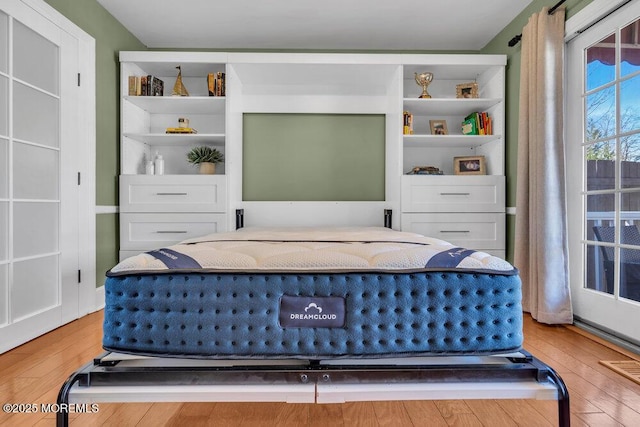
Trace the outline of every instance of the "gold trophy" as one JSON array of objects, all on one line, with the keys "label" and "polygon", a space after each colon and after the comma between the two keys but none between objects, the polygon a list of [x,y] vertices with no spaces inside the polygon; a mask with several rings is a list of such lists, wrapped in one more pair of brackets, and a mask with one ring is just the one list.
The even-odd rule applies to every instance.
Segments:
[{"label": "gold trophy", "polygon": [[422,87],[422,93],[419,97],[420,99],[425,98],[432,98],[427,91],[427,88],[433,79],[433,74],[430,72],[424,72],[419,74],[414,72],[415,80],[418,85]]}]

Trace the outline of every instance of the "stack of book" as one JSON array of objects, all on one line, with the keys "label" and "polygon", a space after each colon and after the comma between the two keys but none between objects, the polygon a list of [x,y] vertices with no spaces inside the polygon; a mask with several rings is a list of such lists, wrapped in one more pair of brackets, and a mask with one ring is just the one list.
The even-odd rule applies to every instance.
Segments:
[{"label": "stack of book", "polygon": [[462,123],[462,133],[465,135],[492,135],[492,120],[487,112],[474,112],[467,116]]},{"label": "stack of book", "polygon": [[403,134],[406,135],[411,135],[414,133],[413,128],[413,114],[412,114],[408,111],[404,111],[403,114]]},{"label": "stack of book", "polygon": [[197,132],[195,129],[187,127],[171,127],[166,129],[166,133],[169,134],[196,134]]},{"label": "stack of book", "polygon": [[221,72],[215,73],[209,73],[207,76],[207,80],[208,90],[209,96],[225,96],[225,73]]},{"label": "stack of book", "polygon": [[164,92],[164,82],[160,79],[151,75],[144,76],[129,76],[129,90],[128,92],[130,96],[163,96]]}]

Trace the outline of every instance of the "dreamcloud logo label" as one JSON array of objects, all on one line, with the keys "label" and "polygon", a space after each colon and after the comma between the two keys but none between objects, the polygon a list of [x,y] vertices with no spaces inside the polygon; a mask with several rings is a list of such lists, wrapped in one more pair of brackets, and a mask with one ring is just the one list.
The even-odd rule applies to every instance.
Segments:
[{"label": "dreamcloud logo label", "polygon": [[341,297],[304,297],[283,295],[281,299],[280,306],[279,320],[282,327],[308,327],[312,328],[325,327],[343,327],[345,316],[345,300]]}]

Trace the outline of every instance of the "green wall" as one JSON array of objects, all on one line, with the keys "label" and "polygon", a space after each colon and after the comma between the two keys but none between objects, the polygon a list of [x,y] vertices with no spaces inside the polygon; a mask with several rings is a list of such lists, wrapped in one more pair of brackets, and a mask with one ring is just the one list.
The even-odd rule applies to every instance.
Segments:
[{"label": "green wall", "polygon": [[[118,94],[119,80],[119,68],[118,55],[120,50],[146,50],[145,46],[125,28],[95,0],[44,0],[50,5],[94,38],[96,42],[96,204],[100,206],[114,206],[118,205],[117,182],[119,171],[119,98]],[[118,231],[116,214],[99,214],[96,219],[96,285],[101,286],[104,281],[104,273],[118,261]]]},{"label": "green wall", "polygon": [[384,114],[292,114],[270,113],[245,113],[243,117],[243,168],[242,193],[244,201],[385,201],[385,124],[386,118]]},{"label": "green wall", "polygon": [[[556,4],[557,0],[533,0],[530,5],[526,8],[491,41],[482,49],[480,53],[493,54],[507,54],[505,118],[506,128],[505,143],[506,153],[507,204],[510,208],[516,206],[516,179],[518,124],[520,71],[520,43],[510,48],[507,43],[515,36],[522,33],[522,29],[527,23],[532,14],[538,12],[545,6],[551,7]],[[515,216],[507,215],[507,259],[513,260],[515,220]],[[566,20],[575,14],[594,0],[568,0],[563,4],[566,8]]]}]

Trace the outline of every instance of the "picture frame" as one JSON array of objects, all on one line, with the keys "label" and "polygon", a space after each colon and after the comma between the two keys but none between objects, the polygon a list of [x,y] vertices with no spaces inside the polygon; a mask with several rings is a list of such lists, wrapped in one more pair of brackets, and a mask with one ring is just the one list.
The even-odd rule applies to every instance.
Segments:
[{"label": "picture frame", "polygon": [[475,82],[465,83],[456,85],[456,98],[478,98],[478,84]]},{"label": "picture frame", "polygon": [[448,135],[448,132],[446,120],[430,120],[429,122],[430,124],[431,134],[434,135]]},{"label": "picture frame", "polygon": [[454,173],[457,175],[486,175],[486,164],[484,156],[464,156],[462,157],[454,157]]}]

